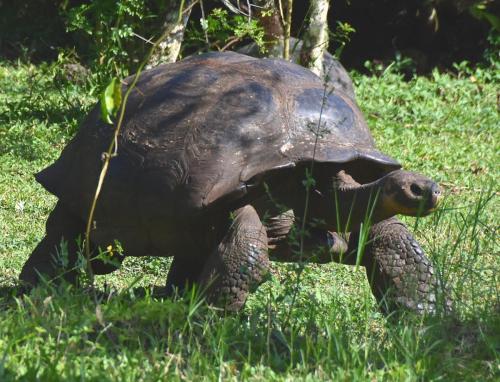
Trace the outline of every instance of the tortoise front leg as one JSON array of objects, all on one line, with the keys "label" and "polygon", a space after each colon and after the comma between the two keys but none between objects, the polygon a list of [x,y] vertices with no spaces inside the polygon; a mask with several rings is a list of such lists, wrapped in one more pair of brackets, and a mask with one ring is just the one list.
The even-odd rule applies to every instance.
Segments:
[{"label": "tortoise front leg", "polygon": [[269,260],[267,250],[268,241],[265,229],[255,209],[251,205],[247,205],[234,212],[233,219],[226,233],[207,261],[199,279],[202,288],[206,288],[207,295],[209,301],[222,305],[228,310],[237,311],[243,306],[250,291],[264,281],[264,276],[269,272]]},{"label": "tortoise front leg", "polygon": [[[419,313],[435,311],[436,297],[435,293],[437,284],[432,264],[405,225],[396,218],[391,218],[378,223],[371,227],[361,263],[366,267],[367,276],[374,294],[382,309],[387,313],[398,307],[404,307]],[[349,240],[349,252],[355,253],[358,245],[359,233],[351,233]]]},{"label": "tortoise front leg", "polygon": [[[376,224],[371,227],[361,262],[366,269],[372,291],[384,311],[389,312],[399,306],[405,307],[418,312],[429,311],[434,311],[436,302],[435,291],[437,285],[432,264],[405,225],[396,218],[391,218]],[[359,238],[359,232],[354,232],[350,234],[340,234],[318,229],[310,228],[308,234],[304,239],[302,259],[308,261],[323,263],[331,261],[351,265],[356,265],[357,250]],[[293,213],[288,212],[268,220],[267,229],[272,260],[281,261],[297,261],[299,248],[296,242],[290,239],[290,230],[294,223]],[[447,299],[446,304],[448,310],[450,303]]]}]

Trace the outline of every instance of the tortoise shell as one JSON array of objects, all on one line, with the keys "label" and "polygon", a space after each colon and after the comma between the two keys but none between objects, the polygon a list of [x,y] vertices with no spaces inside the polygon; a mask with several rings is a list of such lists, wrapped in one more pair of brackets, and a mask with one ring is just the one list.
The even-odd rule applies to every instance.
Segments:
[{"label": "tortoise shell", "polygon": [[[227,203],[247,195],[249,187],[258,184],[280,172],[311,161],[337,164],[360,160],[373,164],[382,172],[388,172],[401,167],[396,161],[378,151],[365,121],[354,100],[339,90],[329,94],[324,88],[323,81],[307,69],[292,63],[276,59],[259,59],[232,52],[223,52],[191,57],[177,63],[160,66],[143,72],[127,103],[125,117],[118,141],[118,155],[112,159],[97,207],[95,217],[98,222],[112,222],[116,226],[148,224],[160,219],[187,219],[214,209],[226,208]],[[36,175],[38,181],[83,219],[87,217],[102,165],[101,156],[110,144],[114,127],[100,120],[100,107],[96,106],[56,162]]]},{"label": "tortoise shell", "polygon": [[[327,82],[328,90],[340,90],[354,100],[355,96],[354,85],[346,70],[339,61],[334,58],[328,51],[325,51],[321,60],[327,78],[322,79]],[[262,58],[266,56],[269,57],[281,57],[283,50],[283,42],[283,40],[271,45],[268,49],[264,56],[259,47],[255,42],[250,43],[238,49],[238,52],[244,54],[254,57]],[[300,63],[301,57],[301,50],[303,45],[303,41],[294,37],[290,37],[290,60],[295,63]]]}]

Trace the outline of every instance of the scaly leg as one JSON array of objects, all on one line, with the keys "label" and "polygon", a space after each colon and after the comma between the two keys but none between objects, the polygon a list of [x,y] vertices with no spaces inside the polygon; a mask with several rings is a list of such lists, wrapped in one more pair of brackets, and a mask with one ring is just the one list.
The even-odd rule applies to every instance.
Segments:
[{"label": "scaly leg", "polygon": [[[362,263],[366,268],[367,275],[374,295],[384,311],[389,312],[398,307],[403,307],[421,313],[425,311],[431,312],[435,310],[436,297],[435,293],[436,281],[432,264],[405,225],[396,218],[391,218],[373,225],[370,230],[363,257]],[[358,244],[359,233],[352,233],[349,240],[349,252],[355,252]]]},{"label": "scaly leg", "polygon": [[[68,211],[62,203],[58,202],[55,208],[50,214],[46,223],[46,235],[32,253],[24,265],[20,274],[20,280],[29,285],[34,286],[41,282],[40,275],[47,280],[51,280],[61,272],[63,268],[68,269],[64,274],[64,278],[70,282],[75,282],[76,274],[75,270],[70,270],[76,262],[78,249],[77,242],[78,236],[83,237],[84,227],[83,222]],[[66,248],[67,258],[65,259],[60,256],[61,242],[66,243]]]},{"label": "scaly leg", "polygon": [[234,217],[226,233],[217,247],[208,259],[198,281],[207,291],[208,300],[223,305],[228,310],[237,311],[243,306],[250,291],[257,287],[262,282],[269,269],[269,262],[267,250],[268,242],[266,232],[255,209],[251,205],[247,205],[234,212]]},{"label": "scaly leg", "polygon": [[[434,311],[436,300],[435,292],[436,284],[433,266],[404,224],[394,217],[371,226],[361,263],[365,267],[373,293],[384,311],[388,313],[398,306],[407,308],[421,313],[425,311]],[[352,265],[356,264],[359,233],[343,234],[310,228],[309,235],[304,238],[303,251],[303,260],[319,263],[323,263],[331,261]],[[298,244],[291,239],[289,233],[294,223],[294,216],[290,210],[278,216],[270,219],[266,225],[272,259],[279,261],[297,261]],[[446,300],[446,309],[450,309],[451,302]]]}]

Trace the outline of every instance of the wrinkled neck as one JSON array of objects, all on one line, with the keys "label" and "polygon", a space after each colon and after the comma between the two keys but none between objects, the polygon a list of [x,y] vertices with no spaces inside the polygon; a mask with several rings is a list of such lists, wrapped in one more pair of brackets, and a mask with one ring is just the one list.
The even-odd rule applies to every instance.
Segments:
[{"label": "wrinkled neck", "polygon": [[372,182],[372,183],[361,185],[357,187],[339,188],[338,192],[337,203],[339,207],[340,223],[341,227],[347,231],[351,231],[360,225],[364,221],[373,221],[374,216],[378,210],[380,198],[380,191],[379,182]]},{"label": "wrinkled neck", "polygon": [[[386,212],[382,192],[385,182],[384,177],[370,183],[360,184],[350,177],[344,174],[334,182],[334,187],[328,187],[328,181],[324,180],[317,183],[318,189],[312,189],[308,193],[300,193],[297,198],[294,207],[295,216],[301,218],[305,216],[307,221],[312,222],[316,221],[318,227],[332,231],[341,232],[350,232],[359,229],[360,223],[375,223],[393,216]],[[307,204],[303,201],[307,199]]]}]

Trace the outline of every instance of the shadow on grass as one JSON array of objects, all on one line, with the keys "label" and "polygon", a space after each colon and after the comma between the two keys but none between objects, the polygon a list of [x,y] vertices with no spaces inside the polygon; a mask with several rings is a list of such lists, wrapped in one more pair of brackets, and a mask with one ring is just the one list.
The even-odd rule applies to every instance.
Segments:
[{"label": "shadow on grass", "polygon": [[0,311],[7,309],[15,303],[16,298],[22,297],[26,293],[26,289],[19,285],[15,285],[11,286],[0,286]]},{"label": "shadow on grass", "polygon": [[70,111],[61,109],[54,106],[53,110],[25,110],[16,119],[24,122],[11,123],[8,121],[0,121],[0,127],[2,124],[8,127],[4,134],[0,132],[0,138],[3,142],[0,146],[0,155],[10,153],[15,157],[23,160],[32,161],[47,156],[47,152],[53,151],[55,145],[72,137],[76,131],[78,126],[86,113],[77,107]]},{"label": "shadow on grass", "polygon": [[21,77],[15,84],[4,80],[5,94],[0,94],[2,102],[0,109],[0,154],[11,153],[15,156],[27,160],[34,160],[54,145],[73,136],[89,109],[88,104],[82,95],[85,91],[84,86],[77,86],[52,74],[53,69],[41,69],[36,75]]}]

